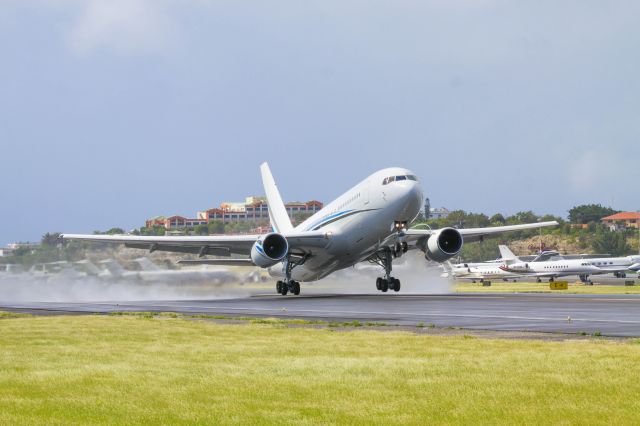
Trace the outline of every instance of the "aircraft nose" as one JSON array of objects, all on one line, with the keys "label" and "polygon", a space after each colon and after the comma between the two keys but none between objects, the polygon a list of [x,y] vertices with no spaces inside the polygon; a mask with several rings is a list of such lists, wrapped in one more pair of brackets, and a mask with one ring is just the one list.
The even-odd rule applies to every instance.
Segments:
[{"label": "aircraft nose", "polygon": [[414,210],[416,215],[422,207],[423,199],[423,195],[422,190],[418,182],[414,181],[405,181],[407,182],[402,182],[401,189],[402,194],[401,197],[406,202],[408,202],[408,211],[414,212]]}]

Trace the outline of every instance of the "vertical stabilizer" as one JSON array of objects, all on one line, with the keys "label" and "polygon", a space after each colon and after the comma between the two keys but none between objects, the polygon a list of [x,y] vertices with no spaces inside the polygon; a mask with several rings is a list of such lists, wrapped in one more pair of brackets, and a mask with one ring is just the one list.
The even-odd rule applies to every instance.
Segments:
[{"label": "vertical stabilizer", "polygon": [[502,261],[506,263],[511,262],[518,260],[518,259],[512,251],[505,245],[499,245],[499,250],[501,255]]},{"label": "vertical stabilizer", "polygon": [[292,231],[293,228],[285,207],[269,167],[266,162],[261,165],[261,174],[268,205],[271,224],[275,231],[280,233]]}]

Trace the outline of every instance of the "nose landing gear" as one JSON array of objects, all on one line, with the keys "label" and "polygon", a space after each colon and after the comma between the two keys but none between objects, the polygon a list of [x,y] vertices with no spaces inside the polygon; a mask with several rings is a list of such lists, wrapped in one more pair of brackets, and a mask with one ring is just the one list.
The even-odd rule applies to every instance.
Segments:
[{"label": "nose landing gear", "polygon": [[400,280],[391,276],[393,257],[397,257],[396,253],[403,253],[403,246],[399,242],[396,246],[394,251],[387,247],[381,252],[376,253],[375,257],[369,260],[372,262],[377,263],[385,269],[385,276],[376,279],[376,286],[377,290],[384,292],[391,290],[397,292],[400,290],[401,286]]}]

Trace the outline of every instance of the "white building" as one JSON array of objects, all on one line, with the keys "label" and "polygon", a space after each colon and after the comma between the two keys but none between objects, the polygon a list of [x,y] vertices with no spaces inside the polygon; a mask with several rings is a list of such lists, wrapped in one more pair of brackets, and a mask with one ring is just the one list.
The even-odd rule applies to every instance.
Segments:
[{"label": "white building", "polygon": [[449,210],[443,207],[439,207],[441,208],[430,208],[430,219],[438,219],[445,218],[450,214]]}]

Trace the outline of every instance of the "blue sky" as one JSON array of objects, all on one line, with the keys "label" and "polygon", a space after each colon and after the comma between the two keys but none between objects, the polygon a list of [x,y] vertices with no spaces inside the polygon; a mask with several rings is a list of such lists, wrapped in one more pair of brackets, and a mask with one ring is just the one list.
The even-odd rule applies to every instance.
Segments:
[{"label": "blue sky", "polygon": [[196,211],[262,192],[258,168],[261,161],[269,161],[285,200],[331,199],[376,169],[399,165],[417,173],[433,205],[488,213],[526,210],[563,215],[575,204],[596,202],[627,210],[639,209],[638,188],[640,173],[640,3],[631,1],[348,1],[64,0],[4,0],[0,5],[0,170],[3,182],[0,229],[0,244],[21,240],[36,240],[46,231],[85,232],[119,226],[128,229],[142,225],[147,217],[166,213],[194,216]]}]

